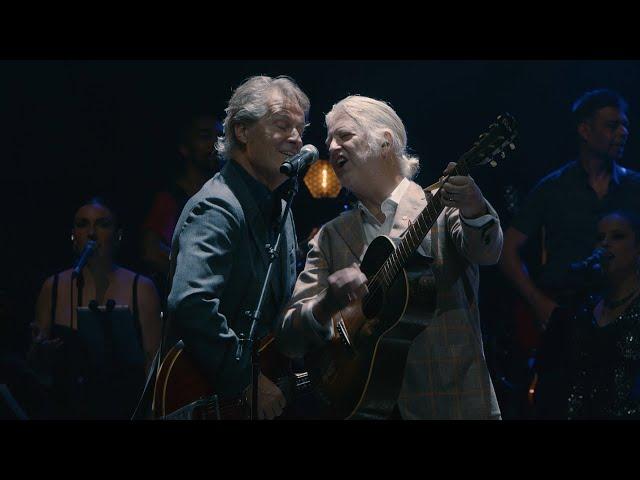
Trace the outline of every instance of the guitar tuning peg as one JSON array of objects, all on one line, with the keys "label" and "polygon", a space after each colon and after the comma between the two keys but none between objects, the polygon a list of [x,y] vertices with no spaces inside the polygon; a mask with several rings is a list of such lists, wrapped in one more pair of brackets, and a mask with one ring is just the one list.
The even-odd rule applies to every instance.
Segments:
[{"label": "guitar tuning peg", "polygon": [[510,150],[512,150],[512,151],[516,149],[516,148],[515,144],[511,143],[509,145]]},{"label": "guitar tuning peg", "polygon": [[506,157],[506,153],[503,151],[501,151],[500,154],[501,159],[503,159],[503,161]]},{"label": "guitar tuning peg", "polygon": [[497,162],[495,160],[491,160],[489,164],[490,164],[490,166],[495,168],[497,166]]}]

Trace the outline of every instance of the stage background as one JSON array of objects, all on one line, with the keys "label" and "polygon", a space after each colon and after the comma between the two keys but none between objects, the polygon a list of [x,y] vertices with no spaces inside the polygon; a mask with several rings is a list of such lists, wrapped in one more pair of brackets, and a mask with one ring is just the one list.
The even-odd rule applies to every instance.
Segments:
[{"label": "stage background", "polygon": [[[154,192],[173,177],[176,163],[176,131],[180,122],[193,113],[210,112],[222,118],[224,107],[233,89],[244,79],[255,74],[288,75],[296,79],[311,100],[310,126],[303,142],[315,144],[326,159],[324,116],[334,103],[352,93],[388,100],[406,124],[411,150],[421,157],[422,169],[416,181],[424,186],[434,182],[449,161],[455,161],[501,112],[508,111],[518,119],[520,134],[517,151],[497,168],[479,170],[473,174],[489,201],[499,210],[505,229],[511,219],[503,194],[509,184],[523,197],[539,178],[569,160],[576,150],[570,119],[570,104],[585,90],[603,87],[616,89],[629,101],[631,130],[623,165],[640,170],[637,121],[640,79],[640,61],[485,61],[267,60],[100,60],[0,60],[0,117],[2,217],[1,238],[2,286],[14,300],[20,313],[19,341],[27,342],[26,325],[33,317],[33,304],[44,278],[71,265],[72,259],[69,236],[74,212],[82,199],[101,194],[112,200],[126,231],[120,264],[137,269],[138,228]],[[303,186],[294,206],[299,239],[342,210],[344,199],[315,201]],[[508,291],[496,267],[482,267],[483,318],[489,333],[501,327],[491,307]]]}]

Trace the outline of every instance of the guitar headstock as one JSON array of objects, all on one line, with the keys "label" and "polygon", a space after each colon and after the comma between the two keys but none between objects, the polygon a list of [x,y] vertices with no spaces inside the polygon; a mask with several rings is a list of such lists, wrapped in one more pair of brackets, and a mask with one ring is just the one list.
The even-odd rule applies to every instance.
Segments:
[{"label": "guitar headstock", "polygon": [[464,154],[461,160],[465,162],[468,167],[471,167],[488,164],[495,167],[498,161],[505,159],[508,152],[516,149],[515,140],[517,138],[516,121],[509,113],[505,113],[497,117],[496,121],[489,126],[487,132],[483,133],[468,152]]}]

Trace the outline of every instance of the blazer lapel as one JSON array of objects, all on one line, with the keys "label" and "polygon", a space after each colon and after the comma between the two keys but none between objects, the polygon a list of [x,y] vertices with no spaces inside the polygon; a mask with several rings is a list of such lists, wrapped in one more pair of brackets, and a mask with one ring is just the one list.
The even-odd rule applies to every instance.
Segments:
[{"label": "blazer lapel", "polygon": [[[235,169],[243,167],[236,165],[229,161],[225,167],[224,171],[226,180],[239,200],[244,213],[245,219],[249,233],[260,255],[262,267],[262,272],[259,271],[255,272],[260,282],[264,280],[270,259],[265,247],[269,240],[268,230],[263,217],[253,197],[248,191],[248,187]],[[270,287],[272,295],[275,296],[275,289],[273,281],[280,281],[273,278]]]}]

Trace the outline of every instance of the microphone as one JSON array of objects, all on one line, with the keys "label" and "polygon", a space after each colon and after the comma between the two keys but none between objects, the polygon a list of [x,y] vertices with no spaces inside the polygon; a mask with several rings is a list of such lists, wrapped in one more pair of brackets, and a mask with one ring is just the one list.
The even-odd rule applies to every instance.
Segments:
[{"label": "microphone", "polygon": [[601,262],[607,251],[603,248],[599,247],[593,251],[592,255],[581,261],[575,262],[570,264],[569,270],[572,272],[582,273],[587,271],[600,272],[601,270]]},{"label": "microphone", "polygon": [[88,240],[82,252],[80,257],[76,263],[72,272],[72,278],[75,278],[79,276],[82,269],[86,264],[95,251],[97,244],[94,240]]},{"label": "microphone", "polygon": [[319,159],[319,155],[318,150],[313,145],[310,144],[303,146],[299,153],[287,159],[280,167],[280,172],[290,177],[296,176],[307,167],[309,166]]}]

